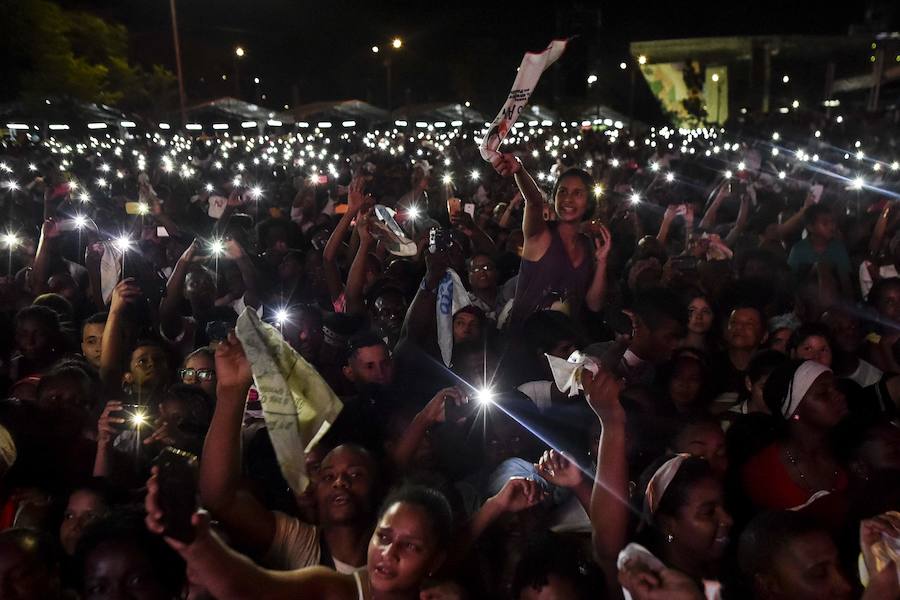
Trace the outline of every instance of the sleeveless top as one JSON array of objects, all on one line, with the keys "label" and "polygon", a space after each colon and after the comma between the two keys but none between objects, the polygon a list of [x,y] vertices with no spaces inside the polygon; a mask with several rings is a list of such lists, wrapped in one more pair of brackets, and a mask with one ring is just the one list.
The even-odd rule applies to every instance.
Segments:
[{"label": "sleeveless top", "polygon": [[366,586],[362,580],[361,573],[366,569],[362,569],[354,572],[353,573],[354,580],[356,584],[358,595],[358,600],[367,600],[367,596],[365,592]]},{"label": "sleeveless top", "polygon": [[512,311],[511,322],[514,326],[520,326],[532,313],[548,308],[556,302],[563,301],[570,307],[570,317],[577,321],[593,274],[592,248],[587,238],[579,234],[579,241],[582,245],[584,254],[581,264],[575,267],[571,261],[556,226],[550,225],[551,243],[543,255],[538,261],[521,260],[520,269]]}]

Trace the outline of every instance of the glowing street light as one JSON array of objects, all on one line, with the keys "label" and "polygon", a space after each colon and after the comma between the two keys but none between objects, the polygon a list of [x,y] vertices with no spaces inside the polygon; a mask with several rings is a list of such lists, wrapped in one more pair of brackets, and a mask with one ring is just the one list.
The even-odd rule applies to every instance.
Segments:
[{"label": "glowing street light", "polygon": [[598,81],[598,77],[596,75],[592,74],[590,75],[589,75],[587,79],[587,83],[589,86],[592,85]]},{"label": "glowing street light", "polygon": [[401,38],[397,37],[396,37],[392,40],[391,44],[394,49],[399,49],[403,46],[403,42]]},{"label": "glowing street light", "polygon": [[784,75],[782,78],[782,82],[785,84],[789,83],[790,79],[791,78],[787,75]]},{"label": "glowing street light", "polygon": [[372,53],[377,54],[380,50],[378,46],[377,45],[373,45],[371,48]]},{"label": "glowing street light", "polygon": [[242,46],[237,46],[235,49],[235,53],[236,57],[241,58],[245,56],[245,51]]},{"label": "glowing street light", "polygon": [[627,68],[627,64],[625,62],[621,62],[619,66],[621,70],[625,70]]},{"label": "glowing street light", "polygon": [[638,61],[640,65],[645,65],[647,62],[647,58],[645,55],[641,55],[638,57]]},{"label": "glowing street light", "polygon": [[712,73],[711,79],[714,83],[718,83],[720,78],[718,73],[714,73],[713,75]]}]

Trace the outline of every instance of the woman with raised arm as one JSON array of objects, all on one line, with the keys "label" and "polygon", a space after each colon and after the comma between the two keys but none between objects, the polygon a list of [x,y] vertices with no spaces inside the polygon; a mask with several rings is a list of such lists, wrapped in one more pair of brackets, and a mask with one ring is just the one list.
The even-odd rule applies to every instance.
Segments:
[{"label": "woman with raised arm", "polygon": [[611,237],[605,226],[597,225],[598,237],[593,246],[589,237],[583,234],[583,222],[591,218],[594,212],[593,179],[588,173],[579,169],[570,169],[559,176],[552,191],[551,198],[558,220],[551,225],[543,218],[544,195],[518,158],[504,153],[494,166],[501,176],[513,176],[526,202],[522,226],[524,241],[520,271],[512,313],[511,322],[514,326],[522,323],[533,312],[550,307],[556,300],[567,304],[570,316],[577,320],[583,305],[596,312],[602,308],[606,284],[606,266],[610,248]]},{"label": "woman with raised arm", "polygon": [[[369,543],[366,567],[351,574],[342,574],[324,567],[310,567],[292,571],[270,571],[257,566],[247,558],[231,550],[210,530],[208,516],[199,513],[194,515],[195,539],[188,544],[166,537],[166,541],[181,554],[187,563],[192,583],[202,586],[213,596],[221,600],[251,598],[281,599],[312,598],[323,600],[418,600],[424,578],[435,573],[442,564],[453,533],[452,512],[448,501],[441,493],[429,488],[413,486],[400,489],[388,498],[379,514],[375,530]],[[155,475],[149,480],[146,502],[148,528],[155,533],[164,534],[163,518],[159,502],[159,486]]]}]

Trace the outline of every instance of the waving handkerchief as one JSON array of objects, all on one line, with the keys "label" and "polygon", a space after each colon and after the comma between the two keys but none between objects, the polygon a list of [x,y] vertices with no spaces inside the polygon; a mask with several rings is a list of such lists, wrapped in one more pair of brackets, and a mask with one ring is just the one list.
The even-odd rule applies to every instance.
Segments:
[{"label": "waving handkerchief", "polygon": [[599,364],[596,359],[579,351],[575,351],[565,360],[546,354],[556,386],[562,392],[568,392],[569,397],[575,396],[583,390],[582,379],[582,373],[585,368],[595,375],[599,370]]}]

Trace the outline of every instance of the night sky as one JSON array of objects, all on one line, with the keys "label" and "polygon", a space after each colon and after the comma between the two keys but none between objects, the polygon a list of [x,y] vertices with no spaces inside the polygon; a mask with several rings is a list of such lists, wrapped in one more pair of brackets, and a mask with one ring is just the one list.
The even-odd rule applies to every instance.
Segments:
[{"label": "night sky", "polygon": [[[289,0],[177,0],[188,103],[234,94],[234,47],[241,44],[248,53],[239,66],[243,98],[277,108],[294,103],[292,89],[295,85],[298,103],[349,98],[367,99],[384,106],[386,93],[384,57],[392,37],[401,36],[405,47],[393,54],[393,103],[471,100],[474,106],[491,113],[502,102],[523,51],[543,48],[551,38],[581,34],[563,59],[555,90],[577,98],[588,70],[599,72],[609,103],[620,103],[626,76],[616,73],[616,65],[626,57],[629,41],[687,37],[784,33],[805,34],[845,34],[850,24],[864,21],[864,2],[845,2],[835,7],[825,2],[665,2],[656,7],[646,2],[416,2],[364,2]],[[135,60],[146,63],[159,62],[174,70],[168,0],[65,0],[60,3],[68,8],[83,9],[126,25],[133,33]],[[542,84],[535,101],[549,101],[551,84]],[[382,47],[378,56],[370,51],[373,44]],[[259,87],[252,84],[253,76],[261,78]]]}]

